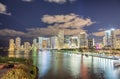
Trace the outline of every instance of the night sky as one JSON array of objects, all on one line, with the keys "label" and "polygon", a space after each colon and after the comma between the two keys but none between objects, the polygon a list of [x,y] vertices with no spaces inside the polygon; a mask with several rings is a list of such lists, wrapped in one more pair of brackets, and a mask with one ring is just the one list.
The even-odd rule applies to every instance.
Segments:
[{"label": "night sky", "polygon": [[84,31],[93,36],[99,37],[104,35],[104,30],[107,30],[111,28],[115,28],[118,35],[120,34],[119,27],[120,29],[120,0],[0,0],[0,42],[1,46],[6,43],[2,43],[5,42],[7,43],[9,38],[14,38],[18,36],[19,36],[28,40],[32,38],[36,38],[39,36],[47,36],[56,35],[59,29],[65,30],[65,35],[73,35]]}]

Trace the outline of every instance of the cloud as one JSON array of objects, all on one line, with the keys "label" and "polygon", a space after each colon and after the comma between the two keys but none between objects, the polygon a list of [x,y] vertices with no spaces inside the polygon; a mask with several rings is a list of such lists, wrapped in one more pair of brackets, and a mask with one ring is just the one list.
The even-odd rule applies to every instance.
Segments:
[{"label": "cloud", "polygon": [[72,14],[64,15],[52,15],[54,16],[50,15],[44,15],[41,20],[45,23],[50,24],[53,26],[61,28],[79,28],[80,29],[86,26],[89,26],[95,23],[93,22],[92,22],[90,18],[83,18],[78,15],[71,13]]},{"label": "cloud", "polygon": [[52,3],[56,3],[61,4],[68,2],[73,2],[77,0],[44,0],[44,1]]},{"label": "cloud", "polygon": [[43,36],[47,36],[56,35],[58,31],[58,29],[48,28],[30,28],[26,30],[28,31],[26,35],[27,36],[29,37],[34,36],[32,37],[36,36],[34,37]]},{"label": "cloud", "polygon": [[95,36],[101,37],[105,35],[105,32],[103,31],[99,31],[101,32],[97,32],[91,33]]},{"label": "cloud", "polygon": [[[8,29],[0,30],[0,35],[4,36],[8,36],[8,35],[13,36],[17,36],[32,37],[47,36],[51,36],[58,35],[59,30],[64,30],[65,35],[76,35],[80,33],[81,32],[86,32],[86,30],[80,29],[66,29],[54,28],[54,26],[50,26],[46,28],[30,28],[26,29],[26,33],[19,31],[12,30]],[[101,37],[105,35],[105,32],[103,31],[99,31],[101,32],[97,32],[91,33],[95,36]],[[115,32],[116,35],[120,35],[120,29],[116,29]]]},{"label": "cloud", "polygon": [[[59,28],[55,28],[51,26],[50,28],[50,26],[47,28],[30,28],[26,29],[26,33],[21,31],[18,31],[10,29],[4,29],[0,30],[0,36],[18,36],[29,37],[33,37],[46,36],[53,36],[58,35],[58,33],[60,29]],[[66,36],[67,35],[75,35],[81,32],[85,32],[85,30],[77,29],[62,29],[60,30],[64,30]]]},{"label": "cloud", "polygon": [[[60,29],[59,28],[55,28],[51,26],[50,28],[50,26],[47,28],[31,28],[27,29],[28,33],[26,35],[27,37],[31,37],[32,35],[32,37],[45,36],[51,36],[58,35],[58,33]],[[77,29],[62,29],[60,30],[64,30],[65,35],[73,35],[77,34],[81,32],[85,32],[85,30]]]},{"label": "cloud", "polygon": [[80,33],[81,32],[87,32],[85,30],[79,29],[64,29],[65,35],[76,35]]},{"label": "cloud", "polygon": [[24,2],[33,2],[35,0],[21,0]]},{"label": "cloud", "polygon": [[99,31],[105,31],[105,28],[101,28],[99,29],[97,30]]},{"label": "cloud", "polygon": [[[43,22],[47,24],[48,24],[48,28],[44,28],[51,31],[55,33],[56,35],[58,33],[60,29],[65,31],[65,35],[72,35],[77,34],[81,32],[86,32],[86,30],[84,30],[84,27],[89,26],[95,23],[96,22],[91,22],[93,21],[89,18],[85,18],[81,17],[80,16],[73,13],[65,15],[43,15],[42,19],[41,17],[42,22]],[[46,32],[48,32],[47,30]],[[51,33],[50,31],[49,33]]]},{"label": "cloud", "polygon": [[0,36],[22,36],[26,34],[23,32],[10,29],[4,29],[0,30]]},{"label": "cloud", "polygon": [[[54,16],[50,15],[43,15],[42,20],[44,22],[50,24],[57,23],[68,22],[76,18],[78,15],[76,15],[72,13],[71,14],[65,15],[52,15]],[[51,21],[51,19],[52,19],[52,20]]]},{"label": "cloud", "polygon": [[7,9],[6,5],[5,5],[1,3],[0,4],[0,14],[9,15],[11,15],[11,13],[9,13],[8,14]]},{"label": "cloud", "polygon": [[59,29],[47,28],[30,28],[26,29],[26,32],[19,31],[11,29],[1,29],[0,32],[0,36],[18,36],[29,37],[33,37],[46,36],[56,35],[57,34]]},{"label": "cloud", "polygon": [[81,32],[86,32],[86,31],[83,27],[89,26],[93,24],[95,22],[92,22],[90,18],[83,18],[78,16],[78,15],[71,13],[72,14],[64,15],[52,15],[54,16],[49,15],[45,15],[41,18],[42,22],[46,23],[49,25],[45,28],[27,28],[26,30],[26,34],[25,32],[15,31],[17,30],[6,29],[0,30],[0,35],[5,36],[9,35],[10,33],[10,36],[18,36],[16,35],[27,37],[31,37],[46,36],[51,36],[58,35],[59,30],[64,30],[65,35],[75,35],[80,33]]},{"label": "cloud", "polygon": [[[99,31],[101,32],[97,32],[91,33],[95,36],[99,36],[97,37],[101,36],[105,36],[105,31]],[[116,29],[115,32],[116,35],[120,35],[120,29]]]}]

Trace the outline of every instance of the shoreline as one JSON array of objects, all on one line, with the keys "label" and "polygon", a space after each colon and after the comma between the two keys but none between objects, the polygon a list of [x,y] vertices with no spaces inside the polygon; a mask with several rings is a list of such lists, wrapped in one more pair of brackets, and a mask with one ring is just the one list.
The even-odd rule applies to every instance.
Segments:
[{"label": "shoreline", "polygon": [[[14,59],[7,57],[0,57],[1,61],[0,66],[0,73],[2,73],[2,75],[0,75],[0,79],[3,78],[1,79],[11,78],[12,79],[14,77],[15,78],[19,77],[17,76],[19,75],[20,78],[20,75],[21,75],[21,79],[22,77],[22,75],[28,79],[28,78],[32,79],[30,78],[34,79],[38,79],[38,74],[39,68],[38,70],[37,66],[34,66],[31,60],[18,58],[12,58]],[[20,72],[22,74],[19,74],[20,73],[17,73],[17,72]],[[9,62],[6,62],[7,60]],[[3,59],[3,63],[2,61]],[[6,61],[4,61],[5,59]],[[14,73],[14,74],[12,74],[12,73]],[[11,73],[12,75],[11,77]],[[16,72],[16,73],[15,73],[14,72]]]}]

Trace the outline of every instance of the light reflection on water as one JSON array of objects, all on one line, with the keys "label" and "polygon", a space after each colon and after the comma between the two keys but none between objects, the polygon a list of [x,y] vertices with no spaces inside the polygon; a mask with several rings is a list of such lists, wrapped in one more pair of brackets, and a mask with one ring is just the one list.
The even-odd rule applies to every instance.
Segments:
[{"label": "light reflection on water", "polygon": [[38,63],[38,67],[40,71],[39,72],[40,75],[38,75],[42,77],[45,76],[45,73],[46,75],[50,67],[50,58],[51,60],[50,56],[50,52],[48,51],[42,51],[44,52],[39,51],[38,57],[39,55],[38,60],[39,60]]},{"label": "light reflection on water", "polygon": [[32,51],[31,53],[25,52],[18,52],[20,51],[14,52],[9,52],[8,55],[10,57],[17,57],[28,58],[32,58],[33,60],[33,64],[37,66],[39,69],[39,79],[120,79],[120,70],[119,68],[115,68],[113,67],[113,63],[115,60],[101,58],[89,56],[88,57],[86,56],[74,54],[71,54],[66,52],[62,53],[64,52],[51,51],[45,50],[43,51]]}]

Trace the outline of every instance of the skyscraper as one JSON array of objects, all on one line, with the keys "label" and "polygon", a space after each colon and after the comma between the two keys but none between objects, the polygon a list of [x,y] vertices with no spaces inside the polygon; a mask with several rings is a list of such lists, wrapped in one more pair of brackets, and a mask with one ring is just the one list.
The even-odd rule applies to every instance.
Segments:
[{"label": "skyscraper", "polygon": [[94,44],[95,46],[94,42],[94,38],[89,38],[88,41],[88,48],[91,48],[89,49],[93,48]]},{"label": "skyscraper", "polygon": [[51,39],[49,38],[47,38],[47,48],[51,48]]},{"label": "skyscraper", "polygon": [[79,35],[79,47],[82,48],[88,47],[88,43],[87,34],[86,32],[81,32]]},{"label": "skyscraper", "polygon": [[115,49],[120,49],[120,37],[118,37],[117,36],[116,41]]},{"label": "skyscraper", "polygon": [[38,48],[38,46],[37,39],[33,39],[33,42],[32,47],[34,48]]},{"label": "skyscraper", "polygon": [[39,49],[42,49],[42,45],[43,39],[42,37],[38,37],[38,41]]},{"label": "skyscraper", "polygon": [[21,46],[21,38],[19,37],[18,36],[15,40],[15,48],[16,50],[20,50]]},{"label": "skyscraper", "polygon": [[64,48],[70,48],[71,42],[71,38],[70,40],[71,36],[72,35],[65,35],[64,38]]},{"label": "skyscraper", "polygon": [[77,36],[71,36],[70,39],[70,46],[69,44],[70,48],[79,48],[79,37]]},{"label": "skyscraper", "polygon": [[59,49],[63,48],[64,44],[64,30],[59,30],[58,37],[58,41]]},{"label": "skyscraper", "polygon": [[103,40],[103,44],[105,48],[106,45],[106,37],[104,35]]},{"label": "skyscraper", "polygon": [[50,39],[51,38],[43,37],[42,38],[42,48],[51,48]]},{"label": "skyscraper", "polygon": [[115,42],[116,38],[115,31],[114,29],[109,29],[111,30],[106,30],[105,33],[105,46],[113,48],[115,47]]},{"label": "skyscraper", "polygon": [[53,36],[52,38],[51,36],[51,48],[53,49],[57,49],[58,47],[58,37],[57,36]]},{"label": "skyscraper", "polygon": [[24,42],[24,51],[32,49],[31,48],[30,43],[28,42]]},{"label": "skyscraper", "polygon": [[14,39],[10,39],[9,42],[9,51],[14,51],[15,48]]}]

